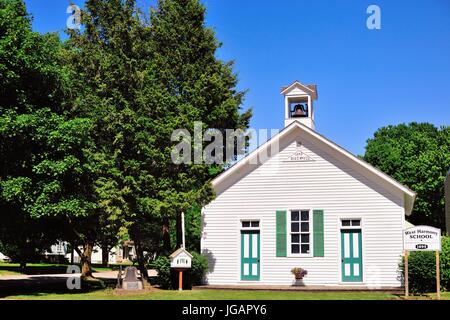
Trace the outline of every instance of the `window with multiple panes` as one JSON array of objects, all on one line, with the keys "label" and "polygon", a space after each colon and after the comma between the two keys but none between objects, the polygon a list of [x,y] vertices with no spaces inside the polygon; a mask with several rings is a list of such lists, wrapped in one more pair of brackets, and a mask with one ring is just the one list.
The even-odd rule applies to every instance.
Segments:
[{"label": "window with multiple panes", "polygon": [[242,224],[242,228],[259,228],[259,221],[257,220],[251,220],[247,221],[243,221],[241,222]]},{"label": "window with multiple panes", "polygon": [[357,227],[361,226],[361,220],[359,219],[342,219],[341,222],[342,227]]},{"label": "window with multiple panes", "polygon": [[311,236],[310,227],[311,219],[309,210],[290,210],[290,250],[291,254],[308,255],[310,254],[311,244]]}]

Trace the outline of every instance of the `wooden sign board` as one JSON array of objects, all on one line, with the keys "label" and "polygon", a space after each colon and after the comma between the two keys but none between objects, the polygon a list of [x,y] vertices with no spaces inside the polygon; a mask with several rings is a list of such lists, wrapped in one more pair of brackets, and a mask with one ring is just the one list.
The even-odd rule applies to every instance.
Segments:
[{"label": "wooden sign board", "polygon": [[417,226],[404,230],[404,250],[413,251],[441,251],[441,230],[433,227],[427,226]]}]

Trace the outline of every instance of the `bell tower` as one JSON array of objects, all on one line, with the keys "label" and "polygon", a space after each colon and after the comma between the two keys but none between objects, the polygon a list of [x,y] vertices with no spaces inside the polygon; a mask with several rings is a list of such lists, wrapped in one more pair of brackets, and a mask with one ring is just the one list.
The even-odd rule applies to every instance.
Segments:
[{"label": "bell tower", "polygon": [[314,130],[315,130],[314,111],[313,102],[318,98],[316,85],[305,85],[296,80],[295,82],[288,86],[282,88],[281,94],[283,94],[285,102],[285,128],[293,122],[297,121]]}]

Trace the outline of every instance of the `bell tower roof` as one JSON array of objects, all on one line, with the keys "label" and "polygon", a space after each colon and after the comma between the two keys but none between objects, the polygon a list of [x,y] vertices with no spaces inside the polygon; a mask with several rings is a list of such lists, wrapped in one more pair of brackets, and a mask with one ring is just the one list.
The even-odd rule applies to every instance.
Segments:
[{"label": "bell tower roof", "polygon": [[283,86],[281,89],[281,94],[286,95],[310,95],[314,100],[318,99],[317,86],[318,85],[313,84],[309,84],[307,85],[303,84],[297,80],[288,86]]}]

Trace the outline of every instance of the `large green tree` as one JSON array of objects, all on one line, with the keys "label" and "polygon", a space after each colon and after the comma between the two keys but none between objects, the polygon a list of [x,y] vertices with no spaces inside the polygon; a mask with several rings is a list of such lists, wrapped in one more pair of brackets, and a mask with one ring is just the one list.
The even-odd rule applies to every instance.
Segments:
[{"label": "large green tree", "polygon": [[[158,96],[154,103],[161,115],[157,125],[165,127],[160,139],[160,149],[165,157],[162,174],[165,192],[159,194],[166,210],[157,212],[165,222],[165,230],[168,229],[170,219],[176,218],[177,242],[176,246],[180,246],[180,215],[182,211],[190,210],[193,206],[200,207],[212,199],[213,193],[210,189],[209,182],[214,175],[221,171],[221,164],[173,164],[168,156],[173,144],[168,141],[168,134],[177,129],[183,128],[194,134],[194,122],[201,121],[203,132],[212,127],[224,133],[226,129],[247,129],[252,111],[242,112],[241,106],[243,101],[244,92],[237,90],[237,77],[233,72],[233,62],[223,62],[216,57],[217,49],[222,45],[215,37],[214,31],[205,24],[205,7],[197,0],[160,0],[156,9],[151,11],[151,29],[152,61],[156,69],[155,78],[158,87],[162,89],[162,96]],[[224,161],[233,159],[236,153],[227,154],[225,147],[222,151]],[[198,216],[200,211],[196,210]]]},{"label": "large green tree", "polygon": [[[65,46],[76,95],[73,113],[88,118],[93,122],[93,138],[95,146],[92,150],[92,157],[97,160],[98,170],[94,184],[100,212],[104,225],[103,229],[112,234],[117,233],[121,239],[129,238],[129,228],[135,222],[132,218],[137,216],[137,200],[141,194],[152,191],[155,187],[154,178],[142,167],[142,163],[151,163],[154,159],[148,151],[153,139],[151,129],[151,108],[147,105],[142,91],[148,78],[149,50],[148,42],[149,28],[139,15],[134,1],[111,0],[86,1],[82,16],[83,30],[68,30],[70,37]],[[136,247],[141,244],[137,240]]]},{"label": "large green tree", "polygon": [[[53,86],[55,78],[58,78],[58,73],[54,65],[49,64],[47,59],[56,53],[50,49],[58,42],[52,35],[41,36],[30,32],[30,21],[23,3],[19,1],[0,0],[0,7],[0,150],[0,250],[24,266],[29,259],[44,251],[55,237],[48,236],[44,237],[41,223],[36,223],[24,209],[20,201],[11,201],[14,193],[6,194],[4,184],[9,182],[8,186],[15,187],[16,193],[20,192],[20,185],[25,181],[26,177],[16,179],[18,175],[26,175],[26,171],[30,169],[24,158],[30,158],[29,150],[21,150],[21,142],[28,143],[25,131],[17,143],[11,140],[7,141],[8,137],[4,134],[6,129],[7,113],[14,116],[21,112],[25,113],[30,112],[34,104],[49,104],[53,105],[58,86]],[[39,88],[35,87],[35,83],[39,83]]]},{"label": "large green tree", "polygon": [[437,128],[433,125],[428,123],[413,123],[382,127],[374,133],[374,137],[367,141],[364,159],[407,186],[418,194],[410,221],[414,224],[422,224],[431,225],[445,230],[444,201],[444,178],[450,167],[450,127]]},{"label": "large green tree", "polygon": [[168,252],[176,247],[170,243],[169,232],[171,221],[175,221],[182,211],[187,210],[195,203],[206,204],[214,195],[208,182],[211,178],[211,167],[204,164],[186,164],[178,165],[172,162],[171,153],[175,143],[170,139],[174,130],[182,128],[192,132],[194,121],[202,121],[204,128],[247,128],[250,113],[241,114],[240,109],[243,93],[236,90],[237,78],[232,72],[231,63],[224,63],[214,56],[219,45],[211,29],[205,27],[204,19],[205,9],[198,1],[160,1],[157,9],[151,12],[151,23],[144,19],[133,1],[112,0],[86,1],[82,19],[84,29],[72,32],[67,46],[74,74],[78,75],[79,83],[77,87],[76,112],[94,120],[95,130],[96,156],[102,160],[103,173],[96,183],[97,191],[101,196],[100,204],[135,242],[138,260],[142,274],[146,277],[144,251],[152,253],[160,251]]},{"label": "large green tree", "polygon": [[[176,142],[171,140],[172,133],[179,128],[192,132],[196,121],[202,121],[202,129],[216,128],[223,132],[227,129],[247,128],[251,112],[241,112],[243,92],[236,90],[237,78],[232,69],[232,63],[218,60],[215,54],[220,45],[215,38],[213,31],[205,26],[205,8],[196,0],[186,1],[162,0],[151,14],[151,24],[142,16],[134,0],[87,0],[82,15],[83,29],[68,31],[70,39],[62,45],[56,35],[43,35],[33,32],[23,2],[19,0],[0,0],[1,18],[0,59],[2,99],[0,106],[0,160],[2,167],[0,171],[1,205],[19,228],[21,221],[58,222],[57,235],[44,237],[49,243],[57,238],[68,240],[81,256],[83,277],[91,275],[90,258],[94,244],[113,245],[115,234],[135,241],[139,266],[146,277],[144,253],[169,252],[180,244],[180,234],[176,233],[177,245],[170,242],[170,226],[176,224],[176,231],[180,229],[179,219],[181,212],[186,211],[193,221],[199,216],[199,208],[214,197],[209,180],[222,169],[222,164],[208,165],[204,163],[173,163],[171,153]],[[225,154],[225,161],[233,158],[234,154]],[[37,231],[36,239],[43,235]]]},{"label": "large green tree", "polygon": [[[93,125],[89,119],[77,117],[71,113],[72,95],[72,83],[69,69],[65,67],[62,44],[56,34],[40,34],[31,30],[31,19],[22,0],[0,0],[0,182],[0,210],[2,231],[1,235],[3,247],[23,249],[25,254],[15,253],[24,258],[31,252],[30,247],[34,248],[33,252],[40,252],[58,239],[70,241],[78,250],[78,246],[85,246],[98,232],[98,219],[97,199],[93,197],[93,180],[97,162],[89,151],[93,146],[91,135]],[[81,254],[83,264],[89,266],[90,256]]]}]

